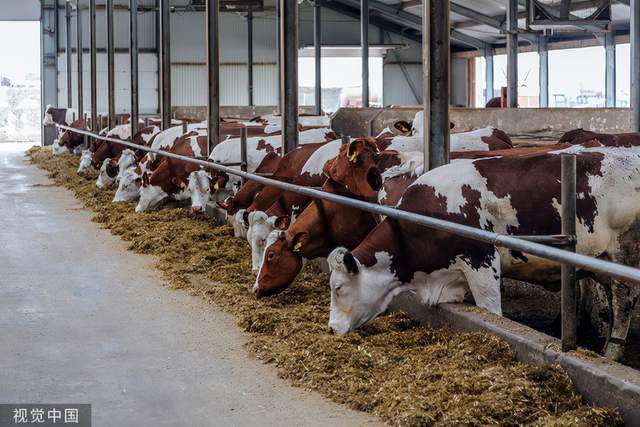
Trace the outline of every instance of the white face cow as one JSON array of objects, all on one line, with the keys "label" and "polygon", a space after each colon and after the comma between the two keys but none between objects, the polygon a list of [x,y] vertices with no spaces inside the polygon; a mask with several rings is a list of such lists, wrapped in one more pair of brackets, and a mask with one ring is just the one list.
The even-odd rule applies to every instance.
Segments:
[{"label": "white face cow", "polygon": [[126,149],[122,151],[122,152],[118,161],[118,165],[119,171],[116,179],[119,181],[124,173],[131,167],[135,165],[136,161],[135,153],[130,149]]},{"label": "white face cow", "polygon": [[118,187],[113,199],[113,202],[117,202],[132,201],[138,198],[142,182],[141,176],[136,172],[134,167],[129,167],[122,175],[118,183]]},{"label": "white face cow", "polygon": [[117,172],[116,167],[111,165],[111,159],[107,157],[103,162],[102,166],[101,166],[99,175],[96,181],[96,186],[101,189],[109,188],[113,186],[116,180]]},{"label": "white face cow", "polygon": [[403,286],[398,286],[399,282],[390,270],[391,260],[387,253],[376,253],[377,263],[371,267],[365,267],[344,248],[337,248],[332,251],[327,260],[331,271],[330,281],[331,295],[329,326],[330,330],[338,334],[344,334],[357,328],[385,311],[394,297],[408,288]]},{"label": "white face cow", "polygon": [[248,214],[248,218],[249,226],[247,230],[247,239],[250,243],[252,255],[252,273],[257,274],[262,263],[265,247],[266,249],[267,238],[272,231],[276,230],[275,224],[277,217],[273,217],[269,218],[263,211],[254,211]]},{"label": "white face cow", "polygon": [[93,154],[90,150],[86,149],[82,151],[80,159],[79,166],[77,170],[77,174],[83,174],[91,170],[92,168],[92,154]]},{"label": "white face cow", "polygon": [[54,139],[52,147],[52,151],[53,155],[60,155],[65,154],[70,152],[66,146],[61,146],[59,143],[59,139]]},{"label": "white face cow", "polygon": [[134,212],[142,212],[157,207],[169,195],[159,186],[148,184],[148,174],[144,173],[142,179],[143,184],[139,193],[140,198]]},{"label": "white face cow", "polygon": [[211,193],[211,177],[210,173],[204,170],[198,170],[190,173],[188,180],[188,188],[187,190],[191,198],[191,208],[193,212],[202,212],[207,203],[209,202]]}]

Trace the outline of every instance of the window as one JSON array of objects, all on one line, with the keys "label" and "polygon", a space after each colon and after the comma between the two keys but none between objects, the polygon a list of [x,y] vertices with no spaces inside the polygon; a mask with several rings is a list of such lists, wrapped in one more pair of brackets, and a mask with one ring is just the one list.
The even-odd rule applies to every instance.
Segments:
[{"label": "window", "polygon": [[622,44],[616,45],[616,107],[630,107],[630,46],[627,42],[626,44]]},{"label": "window", "polygon": [[549,107],[605,107],[605,55],[604,48],[600,46],[592,47],[549,51]]}]

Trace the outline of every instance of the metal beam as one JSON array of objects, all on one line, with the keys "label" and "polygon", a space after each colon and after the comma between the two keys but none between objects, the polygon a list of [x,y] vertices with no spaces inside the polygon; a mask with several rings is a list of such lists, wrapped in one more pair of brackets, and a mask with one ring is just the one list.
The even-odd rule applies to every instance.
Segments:
[{"label": "metal beam", "polygon": [[636,132],[640,132],[640,0],[631,0],[630,6],[630,31],[631,55],[631,83],[630,87],[631,113],[632,117],[631,122],[631,129]]},{"label": "metal beam", "polygon": [[369,0],[361,0],[361,14],[360,18],[361,36],[362,82],[361,81],[362,88],[362,107],[366,108],[369,107]]},{"label": "metal beam", "polygon": [[96,0],[90,0],[90,9],[89,13],[90,25],[90,65],[91,87],[91,92],[90,96],[91,100],[91,129],[95,132],[101,131],[100,126],[97,120],[97,49],[96,26]]},{"label": "metal beam", "polygon": [[170,47],[170,0],[159,0],[160,14],[160,35],[161,41],[160,46],[161,66],[160,70],[161,80],[161,87],[159,88],[162,98],[161,109],[162,129],[168,129],[171,125],[171,70]]},{"label": "metal beam", "polygon": [[138,28],[137,5],[137,0],[129,0],[130,4],[129,22],[130,24],[130,93],[130,111],[131,133],[132,136],[138,133],[139,96],[138,79],[139,75],[138,64]]},{"label": "metal beam", "polygon": [[507,107],[516,109],[518,100],[518,66],[517,62],[518,58],[518,23],[517,18],[518,4],[518,0],[507,0],[507,92]]},{"label": "metal beam", "polygon": [[461,32],[455,29],[451,29],[450,34],[450,38],[457,41],[479,50],[484,50],[487,45],[489,44],[481,40],[468,35]]},{"label": "metal beam", "polygon": [[548,53],[547,38],[544,34],[539,37],[538,47],[539,61],[539,107],[544,108],[548,108],[549,104],[549,91],[548,87],[549,79],[549,62]]},{"label": "metal beam", "polygon": [[77,70],[78,110],[78,119],[83,118],[84,105],[83,100],[83,68],[82,25],[82,20],[80,6],[80,0],[77,0],[76,15],[76,46],[77,64],[78,72]]},{"label": "metal beam", "polygon": [[219,9],[218,0],[207,0],[206,25],[207,61],[208,85],[208,134],[209,140],[207,156],[219,142],[220,110],[219,87],[219,35],[220,31],[219,24]]},{"label": "metal beam", "polygon": [[605,33],[605,89],[606,107],[616,107],[616,56],[615,33],[612,29],[612,31]]},{"label": "metal beam", "polygon": [[317,1],[314,7],[314,43],[315,77],[315,115],[322,115],[322,88],[321,69],[322,53],[321,55],[322,37],[321,12],[321,5]]},{"label": "metal beam", "polygon": [[254,106],[254,101],[253,97],[254,93],[253,86],[253,67],[254,63],[253,56],[253,12],[250,6],[247,15],[247,62],[248,84],[248,106]]},{"label": "metal beam", "polygon": [[111,129],[116,126],[116,122],[115,89],[115,77],[114,26],[114,5],[113,0],[106,0],[107,39],[107,65],[108,71],[108,114],[109,128]]},{"label": "metal beam", "polygon": [[424,99],[430,102],[430,116],[424,118],[429,121],[429,141],[428,145],[429,157],[428,169],[430,170],[448,163],[449,159],[449,137],[450,127],[449,114],[450,92],[450,30],[449,19],[450,13],[449,0],[424,0],[429,6],[429,42],[428,46],[430,58],[429,80],[423,84],[429,84],[429,97]]},{"label": "metal beam", "polygon": [[67,82],[67,107],[72,109],[72,68],[71,61],[72,57],[71,38],[71,3],[67,0],[65,4],[66,32],[66,42],[65,46],[66,52],[66,60]]},{"label": "metal beam", "polygon": [[485,79],[486,83],[485,94],[485,104],[490,101],[493,97],[494,87],[494,58],[493,49],[491,46],[487,45],[484,50],[485,66]]},{"label": "metal beam", "polygon": [[281,67],[281,75],[283,79],[281,83],[281,97],[283,100],[282,123],[283,135],[283,151],[285,154],[294,150],[298,145],[298,29],[298,0],[281,0],[280,11]]}]

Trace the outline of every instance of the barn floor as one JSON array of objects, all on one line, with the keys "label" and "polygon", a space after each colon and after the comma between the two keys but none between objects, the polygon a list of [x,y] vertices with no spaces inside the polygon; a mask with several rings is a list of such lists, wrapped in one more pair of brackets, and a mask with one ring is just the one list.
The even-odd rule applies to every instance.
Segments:
[{"label": "barn floor", "polygon": [[0,402],[33,403],[92,403],[94,425],[250,425],[347,425],[378,424],[377,420],[328,402],[316,395],[287,385],[276,377],[274,370],[248,357],[243,347],[243,337],[230,316],[221,313],[200,299],[181,292],[167,292],[158,282],[162,281],[151,266],[152,258],[126,251],[124,242],[90,222],[90,216],[67,190],[51,186],[43,171],[27,164],[23,154],[28,144],[0,144],[0,328],[2,332],[2,353],[0,357]]}]

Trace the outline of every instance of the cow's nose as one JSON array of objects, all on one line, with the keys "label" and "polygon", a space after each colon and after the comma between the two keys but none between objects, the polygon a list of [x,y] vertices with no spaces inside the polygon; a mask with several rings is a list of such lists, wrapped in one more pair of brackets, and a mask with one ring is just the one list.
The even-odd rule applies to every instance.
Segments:
[{"label": "cow's nose", "polygon": [[329,334],[331,335],[335,335],[335,330],[330,326],[329,325],[328,330]]},{"label": "cow's nose", "polygon": [[194,213],[198,213],[202,212],[203,209],[202,206],[199,206],[195,205],[191,207],[192,212]]}]

